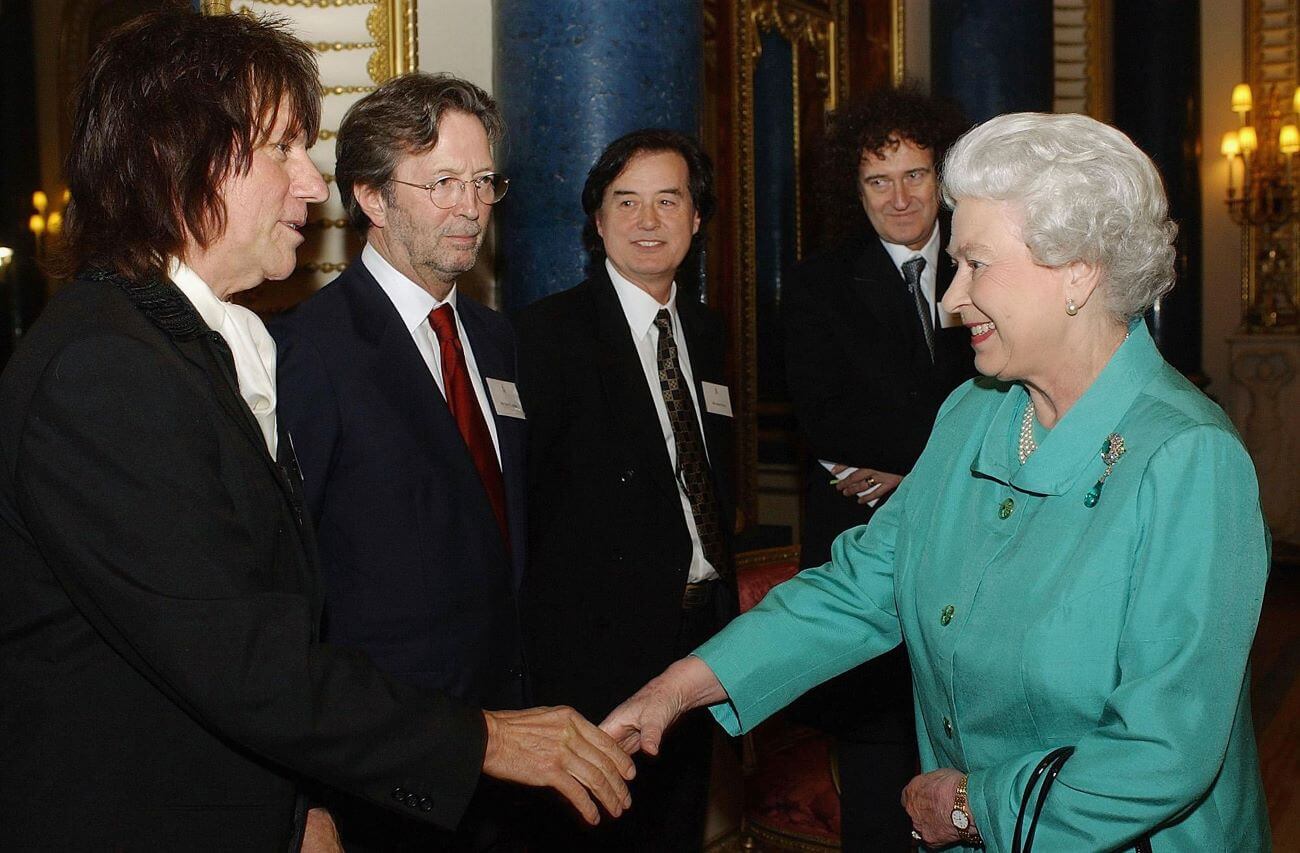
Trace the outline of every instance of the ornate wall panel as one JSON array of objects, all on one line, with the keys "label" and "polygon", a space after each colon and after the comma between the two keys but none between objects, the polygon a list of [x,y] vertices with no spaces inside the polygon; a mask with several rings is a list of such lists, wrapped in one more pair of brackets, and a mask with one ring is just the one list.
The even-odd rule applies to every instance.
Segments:
[{"label": "ornate wall panel", "polygon": [[1054,113],[1081,113],[1109,122],[1112,112],[1112,77],[1110,65],[1110,42],[1111,0],[1053,0],[1054,49]]},{"label": "ornate wall panel", "polygon": [[331,188],[328,201],[311,209],[304,246],[299,250],[299,268],[289,280],[251,290],[243,300],[261,313],[273,313],[293,304],[334,277],[361,248],[361,240],[348,227],[334,179],[334,144],[340,120],[350,105],[390,77],[417,68],[417,0],[204,0],[203,8],[207,14],[233,13],[277,16],[287,21],[293,32],[313,46],[319,64],[323,99],[320,137],[310,154]]},{"label": "ornate wall panel", "polygon": [[[1249,83],[1255,96],[1251,118],[1261,134],[1276,134],[1279,124],[1293,114],[1292,94],[1300,81],[1300,0],[1242,0],[1245,4],[1245,82]],[[1244,325],[1256,303],[1262,283],[1260,277],[1276,267],[1286,279],[1292,306],[1300,305],[1300,220],[1279,229],[1278,237],[1286,238],[1272,245],[1282,250],[1277,259],[1265,260],[1260,257],[1268,247],[1267,235],[1262,232],[1263,226],[1245,228],[1242,241],[1241,278],[1241,297]]]}]

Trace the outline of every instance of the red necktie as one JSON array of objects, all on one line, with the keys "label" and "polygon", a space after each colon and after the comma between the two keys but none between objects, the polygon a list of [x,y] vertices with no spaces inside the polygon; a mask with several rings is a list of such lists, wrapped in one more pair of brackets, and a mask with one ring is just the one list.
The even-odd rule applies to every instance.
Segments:
[{"label": "red necktie", "polygon": [[489,430],[469,376],[452,306],[445,303],[429,313],[429,321],[439,343],[446,401],[484,486],[505,543],[508,550],[510,545],[503,478]]}]

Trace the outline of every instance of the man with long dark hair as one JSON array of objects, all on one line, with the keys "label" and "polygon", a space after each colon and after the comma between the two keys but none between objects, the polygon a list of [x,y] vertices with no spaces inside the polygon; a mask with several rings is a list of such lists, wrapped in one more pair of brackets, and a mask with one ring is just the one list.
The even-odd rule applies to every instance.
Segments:
[{"label": "man with long dark hair", "polygon": [[630,760],[599,731],[566,709],[496,713],[387,679],[362,655],[317,641],[321,605],[312,530],[292,449],[275,416],[275,347],[258,317],[228,301],[232,294],[292,273],[309,203],[323,201],[327,187],[306,153],[319,128],[319,83],[311,50],[276,25],[244,17],[168,12],[141,17],[110,36],[92,57],[77,100],[68,176],[71,193],[62,270],[75,279],[49,303],[0,379],[0,555],[0,848],[24,850],[297,850],[306,826],[329,826],[307,818],[302,780],[310,777],[421,820],[454,827],[482,774],[559,789],[594,822],[598,801],[615,816],[625,807]]},{"label": "man with long dark hair", "polygon": [[[723,371],[724,347],[721,319],[678,289],[675,278],[714,207],[711,165],[696,140],[677,132],[649,128],[625,135],[609,145],[589,172],[582,195],[593,267],[589,280],[530,306],[519,318],[519,387],[529,422],[530,560],[524,583],[526,647],[538,701],[571,704],[592,719],[600,719],[655,670],[715,633],[736,611],[735,583],[730,561],[731,516],[728,468],[732,410]],[[593,833],[555,829],[545,850],[682,851],[701,848],[713,737],[706,717],[697,714],[670,736],[661,755],[640,765],[633,795],[638,803],[625,819]]]}]

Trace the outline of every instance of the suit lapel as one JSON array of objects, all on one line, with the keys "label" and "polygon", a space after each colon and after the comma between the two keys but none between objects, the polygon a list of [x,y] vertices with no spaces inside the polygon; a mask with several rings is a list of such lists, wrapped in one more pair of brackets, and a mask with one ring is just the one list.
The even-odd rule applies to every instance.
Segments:
[{"label": "suit lapel", "polygon": [[630,437],[630,443],[654,482],[668,494],[677,495],[677,486],[656,410],[639,356],[630,333],[626,317],[607,273],[602,268],[595,277],[581,285],[589,290],[595,313],[594,323],[598,348],[598,370],[615,418],[622,422],[624,433]]},{"label": "suit lapel", "polygon": [[438,441],[462,440],[446,402],[396,308],[364,265],[359,261],[352,264],[337,283],[343,287],[350,313],[366,353],[371,375],[377,388],[388,400],[393,409],[401,414],[412,434],[416,446],[426,446],[431,435],[439,437]]},{"label": "suit lapel", "polygon": [[706,417],[705,399],[703,388],[703,382],[725,385],[724,377],[715,372],[715,365],[720,366],[722,362],[718,348],[719,343],[704,332],[702,308],[697,304],[683,299],[678,291],[677,312],[690,360],[694,382],[699,419],[703,426],[710,466],[725,465],[727,461],[715,458],[715,452],[723,446],[715,418]]},{"label": "suit lapel", "polygon": [[121,288],[136,307],[173,342],[179,354],[202,372],[207,378],[219,405],[251,446],[252,450],[263,462],[298,520],[301,536],[302,506],[286,473],[270,454],[260,427],[239,392],[233,359],[227,345],[218,333],[208,328],[191,304],[174,284],[165,280],[137,282],[124,279],[110,272],[98,272],[87,276],[92,279],[111,281]]}]

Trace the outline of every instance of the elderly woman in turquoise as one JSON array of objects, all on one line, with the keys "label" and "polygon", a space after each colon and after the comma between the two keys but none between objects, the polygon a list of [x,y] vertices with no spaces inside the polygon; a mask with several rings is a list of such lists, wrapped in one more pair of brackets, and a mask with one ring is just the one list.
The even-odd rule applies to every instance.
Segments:
[{"label": "elderly woman in turquoise", "polygon": [[944,197],[954,211],[950,253],[959,269],[942,305],[967,325],[982,377],[959,388],[942,407],[923,457],[872,523],[840,535],[828,565],[799,574],[614,711],[603,725],[630,750],[656,751],[664,729],[684,710],[706,704],[729,733],[744,733],[806,690],[904,641],[911,656],[923,772],[901,794],[922,843],[1011,850],[1022,794],[1039,760],[1058,747],[1075,747],[1044,804],[1034,841],[1041,850],[1255,851],[1271,847],[1248,698],[1247,660],[1262,600],[1270,552],[1252,463],[1224,413],[1161,359],[1141,317],[1173,284],[1174,231],[1154,165],[1122,133],[1083,116],[1016,114],[996,118],[972,130],[951,149],[943,168]]}]

